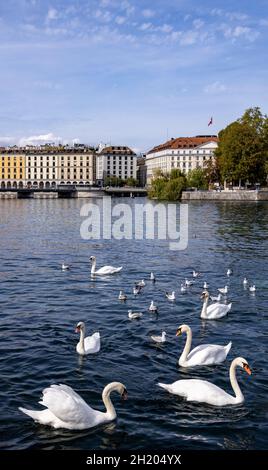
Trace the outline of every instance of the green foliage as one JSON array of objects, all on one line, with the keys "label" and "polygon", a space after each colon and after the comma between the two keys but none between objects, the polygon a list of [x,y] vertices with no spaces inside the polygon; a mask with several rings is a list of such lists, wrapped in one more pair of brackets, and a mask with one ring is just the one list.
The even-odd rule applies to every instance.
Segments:
[{"label": "green foliage", "polygon": [[208,189],[208,181],[206,173],[202,168],[195,168],[197,169],[190,170],[187,176],[187,186],[190,187],[194,187],[198,189]]},{"label": "green foliage", "polygon": [[267,174],[265,165],[268,159],[268,119],[266,115],[262,115],[260,108],[249,108],[240,119],[230,124],[219,133],[219,144],[215,153],[217,165],[218,166],[221,180],[226,180],[230,182],[236,182],[240,181],[244,182],[248,181],[252,183],[265,181]]},{"label": "green foliage", "polygon": [[128,186],[132,187],[136,187],[138,186],[138,182],[135,178],[131,177],[129,177],[129,179],[128,177],[126,181],[125,179],[125,184]]},{"label": "green foliage", "polygon": [[120,178],[119,178],[115,176],[109,176],[104,179],[104,186],[118,187],[122,187],[124,185],[125,181]]},{"label": "green foliage", "polygon": [[162,200],[175,201],[180,200],[182,191],[186,188],[186,179],[184,175],[180,170],[173,169],[170,174],[166,174],[158,173],[158,176],[155,177],[152,182],[151,188],[148,194],[150,198]]}]

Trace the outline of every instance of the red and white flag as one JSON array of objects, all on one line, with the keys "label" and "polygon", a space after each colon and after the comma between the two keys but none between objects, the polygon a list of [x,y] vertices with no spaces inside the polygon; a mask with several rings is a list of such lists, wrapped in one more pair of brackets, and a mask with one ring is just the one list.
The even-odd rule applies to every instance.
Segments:
[{"label": "red and white flag", "polygon": [[209,123],[208,121],[208,126],[212,125],[213,121],[213,119],[211,116]]}]

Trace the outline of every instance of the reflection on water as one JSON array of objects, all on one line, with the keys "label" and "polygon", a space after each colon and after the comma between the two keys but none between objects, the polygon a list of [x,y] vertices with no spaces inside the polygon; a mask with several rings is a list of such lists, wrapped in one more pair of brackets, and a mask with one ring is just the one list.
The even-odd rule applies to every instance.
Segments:
[{"label": "reflection on water", "polygon": [[[1,428],[5,431],[1,446],[6,449],[115,449],[122,448],[135,449],[177,446],[181,449],[267,449],[267,369],[263,360],[268,352],[266,327],[268,294],[267,243],[268,229],[268,203],[192,203],[189,208],[189,246],[185,251],[171,252],[167,241],[135,240],[115,240],[85,241],[80,238],[80,210],[83,200],[28,200],[0,201],[0,282],[0,315]],[[118,416],[115,422],[85,431],[54,430],[37,424],[18,411],[18,406],[41,408],[38,403],[43,389],[53,383],[65,383],[73,388],[95,409],[104,410],[101,394],[105,385],[114,380],[123,382],[128,390],[128,401],[122,402],[116,393],[111,396]],[[220,409],[207,405],[186,402],[181,398],[170,395],[157,386],[158,382],[170,383],[181,378],[200,378],[211,381],[232,394],[229,378],[229,362],[238,355],[246,357],[253,369],[251,378],[239,370],[237,376],[245,398],[245,404]],[[193,347],[202,343],[233,344],[227,361],[220,365],[184,369],[177,364],[185,343],[175,336],[178,326],[189,323],[193,331]],[[229,286],[228,301],[232,301],[232,309],[228,316],[219,321],[205,321],[200,319],[202,305],[200,299],[204,281],[208,281],[210,293],[216,296],[218,287]],[[77,336],[74,329],[78,321],[85,321],[88,335],[98,330],[101,335],[101,351],[93,356],[81,357],[76,354]],[[91,277],[89,258],[92,254],[97,257],[97,268],[107,264],[124,266],[120,274],[103,278]],[[181,282],[190,278],[193,268],[203,274],[184,294],[180,290]],[[145,279],[147,285],[137,297],[131,293],[136,279]],[[151,343],[150,334],[167,333],[167,343],[158,345]],[[128,309],[144,312],[140,321],[128,321]],[[252,294],[243,285],[244,276],[257,288]],[[173,304],[165,298],[165,292],[176,290],[176,300]],[[158,315],[147,312],[152,299],[159,307]],[[118,292],[123,289],[129,298],[125,303],[118,302]],[[72,265],[69,271],[61,271],[62,262]],[[156,284],[149,281],[151,271],[156,275]],[[226,278],[227,268],[233,268],[233,275]],[[142,200],[124,200],[132,205]]]}]

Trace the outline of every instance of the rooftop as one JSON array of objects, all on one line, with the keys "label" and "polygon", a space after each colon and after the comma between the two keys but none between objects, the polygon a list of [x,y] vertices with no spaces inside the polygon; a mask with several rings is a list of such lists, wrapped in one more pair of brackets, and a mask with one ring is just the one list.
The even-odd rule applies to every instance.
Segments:
[{"label": "rooftop", "polygon": [[186,137],[172,138],[163,144],[156,146],[147,153],[148,154],[168,149],[190,148],[194,148],[206,143],[211,142],[211,141],[218,142],[219,140],[217,136],[215,135],[206,135],[202,136]]}]

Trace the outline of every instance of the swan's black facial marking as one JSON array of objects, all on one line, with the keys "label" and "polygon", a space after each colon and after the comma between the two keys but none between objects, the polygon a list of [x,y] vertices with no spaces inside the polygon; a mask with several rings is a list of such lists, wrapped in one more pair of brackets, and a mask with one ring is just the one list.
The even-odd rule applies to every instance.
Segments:
[{"label": "swan's black facial marking", "polygon": [[127,394],[128,396],[127,391],[127,390],[125,387],[121,395],[122,399],[125,400],[127,399]]},{"label": "swan's black facial marking", "polygon": [[181,327],[180,329],[179,327],[176,333],[176,336],[180,336],[182,333]]}]

